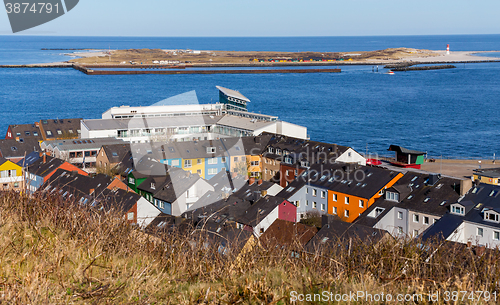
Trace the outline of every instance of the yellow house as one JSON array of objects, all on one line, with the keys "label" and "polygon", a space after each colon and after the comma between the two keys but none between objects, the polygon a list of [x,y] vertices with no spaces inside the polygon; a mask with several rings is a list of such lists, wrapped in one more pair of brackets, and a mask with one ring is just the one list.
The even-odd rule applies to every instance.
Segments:
[{"label": "yellow house", "polygon": [[475,169],[473,173],[473,180],[475,181],[479,181],[483,183],[494,185],[500,185],[500,168],[486,168],[482,169]]},{"label": "yellow house", "polygon": [[183,159],[182,162],[182,169],[189,171],[193,174],[198,174],[201,178],[205,179],[205,159],[203,158],[197,158],[195,159]]},{"label": "yellow house", "polygon": [[10,161],[0,157],[0,189],[7,190],[12,189],[16,191],[21,191],[23,187],[23,176],[22,167]]}]

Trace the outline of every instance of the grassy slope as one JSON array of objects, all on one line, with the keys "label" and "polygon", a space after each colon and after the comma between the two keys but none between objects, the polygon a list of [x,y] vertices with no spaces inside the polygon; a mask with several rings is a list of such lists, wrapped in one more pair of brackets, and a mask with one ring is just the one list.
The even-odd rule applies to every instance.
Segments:
[{"label": "grassy slope", "polygon": [[435,253],[434,258],[425,264],[426,254],[419,251],[414,243],[404,244],[389,241],[376,247],[353,243],[351,248],[341,247],[336,254],[325,257],[314,255],[305,255],[293,260],[287,252],[268,252],[257,247],[237,264],[233,264],[233,258],[220,257],[216,251],[189,247],[185,236],[165,236],[166,244],[134,230],[114,214],[101,214],[54,199],[27,199],[13,193],[0,193],[0,302],[26,304],[233,304],[288,304],[291,290],[301,293],[317,293],[325,290],[340,294],[360,290],[375,293],[426,293],[430,290],[493,290],[500,276],[498,250],[479,257],[462,248],[443,248]]}]

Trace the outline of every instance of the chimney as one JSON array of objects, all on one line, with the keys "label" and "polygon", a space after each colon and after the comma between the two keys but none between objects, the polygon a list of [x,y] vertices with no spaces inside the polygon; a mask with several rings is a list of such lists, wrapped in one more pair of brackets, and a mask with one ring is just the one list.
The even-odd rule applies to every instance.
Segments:
[{"label": "chimney", "polygon": [[440,175],[438,174],[433,173],[429,175],[428,181],[428,185],[431,185],[432,186],[436,184],[440,178]]},{"label": "chimney", "polygon": [[46,162],[46,154],[44,151],[43,156],[43,164],[47,163]]},{"label": "chimney", "polygon": [[459,193],[460,191],[460,196],[465,196],[468,191],[472,188],[472,180],[468,179],[463,179],[465,180],[460,180],[460,188]]},{"label": "chimney", "polygon": [[90,189],[89,194],[90,195],[92,195],[94,193],[95,189]]},{"label": "chimney", "polygon": [[249,185],[253,185],[255,182],[255,177],[254,179],[253,177],[248,180]]},{"label": "chimney", "polygon": [[258,182],[259,187],[263,182],[263,179],[259,179]]},{"label": "chimney", "polygon": [[263,197],[267,196],[267,190],[262,190],[261,193],[261,197]]}]

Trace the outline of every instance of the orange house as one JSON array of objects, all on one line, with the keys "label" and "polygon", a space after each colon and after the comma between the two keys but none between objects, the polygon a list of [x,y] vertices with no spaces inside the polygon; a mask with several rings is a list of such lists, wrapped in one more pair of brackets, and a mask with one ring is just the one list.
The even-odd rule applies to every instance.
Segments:
[{"label": "orange house", "polygon": [[[340,183],[343,187],[338,187],[332,186],[328,191],[328,213],[340,217],[343,221],[352,222],[377,200],[379,198],[384,195],[384,190],[394,185],[403,175],[402,173],[383,170],[387,173],[372,173],[369,177],[375,179],[367,179],[359,181],[349,181],[345,183]],[[346,186],[351,189],[345,189]]]}]

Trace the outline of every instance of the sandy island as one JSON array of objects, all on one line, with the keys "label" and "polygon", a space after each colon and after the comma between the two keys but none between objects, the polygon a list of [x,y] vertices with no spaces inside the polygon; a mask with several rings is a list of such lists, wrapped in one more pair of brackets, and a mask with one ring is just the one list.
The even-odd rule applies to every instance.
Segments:
[{"label": "sandy island", "polygon": [[75,63],[83,65],[124,65],[135,64],[152,65],[156,64],[201,66],[208,65],[225,65],[258,66],[267,65],[271,66],[280,65],[314,65],[325,65],[362,64],[370,65],[376,64],[419,63],[443,63],[500,61],[499,57],[474,56],[475,53],[484,53],[496,51],[453,51],[448,54],[444,51],[438,51],[407,48],[396,48],[383,50],[356,52],[257,52],[247,51],[243,52],[229,51],[213,51],[142,49],[116,50],[91,52],[80,52],[70,53],[65,55],[80,57],[68,61],[68,63]]}]

